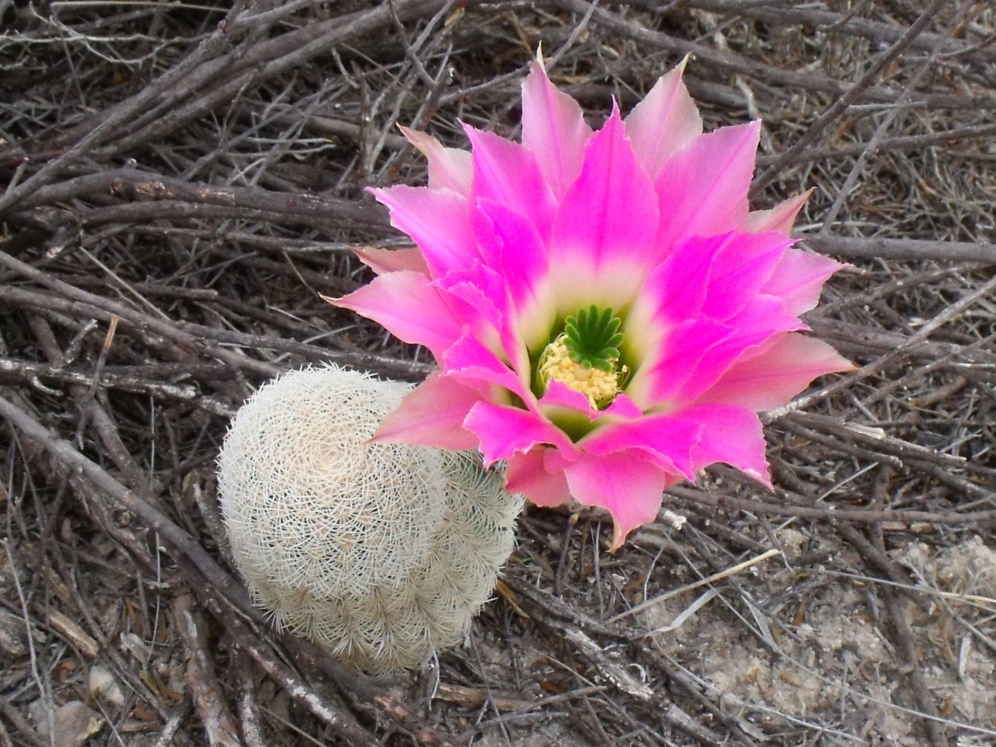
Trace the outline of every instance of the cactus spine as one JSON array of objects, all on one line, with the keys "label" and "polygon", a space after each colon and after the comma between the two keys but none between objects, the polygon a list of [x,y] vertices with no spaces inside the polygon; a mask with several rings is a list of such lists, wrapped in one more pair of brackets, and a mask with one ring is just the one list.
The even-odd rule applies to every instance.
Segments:
[{"label": "cactus spine", "polygon": [[222,510],[235,561],[256,603],[267,610],[276,626],[309,637],[343,659],[375,674],[420,666],[436,651],[460,642],[473,616],[492,593],[498,572],[513,548],[513,523],[523,500],[503,491],[500,475],[483,471],[475,454],[441,451],[417,446],[368,442],[385,416],[398,405],[411,386],[329,366],[290,373],[263,387],[236,413],[218,463]]}]

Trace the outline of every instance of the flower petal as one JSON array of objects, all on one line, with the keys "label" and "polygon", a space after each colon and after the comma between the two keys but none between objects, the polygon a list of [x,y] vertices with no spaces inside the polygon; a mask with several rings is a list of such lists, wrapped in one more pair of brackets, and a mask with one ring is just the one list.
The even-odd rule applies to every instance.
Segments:
[{"label": "flower petal", "polygon": [[682,81],[682,75],[687,61],[687,57],[678,66],[659,79],[650,92],[630,113],[625,120],[626,131],[639,161],[646,173],[653,179],[659,174],[662,167],[673,154],[686,146],[702,133],[702,121],[697,108]]},{"label": "flower petal", "polygon": [[750,234],[741,232],[734,232],[727,235],[713,262],[710,271],[706,298],[701,312],[717,320],[725,320],[740,312],[759,291],[766,281],[770,278],[792,240],[783,234],[775,233]]},{"label": "flower petal", "polygon": [[518,321],[518,328],[528,346],[548,341],[549,331],[556,313],[549,288],[549,259],[541,238],[533,225],[518,213],[501,204],[482,198],[478,203],[481,216],[486,216],[487,221],[475,221],[475,227],[485,260],[501,276]]},{"label": "flower petal", "polygon": [[683,410],[682,415],[700,424],[701,434],[698,443],[693,447],[692,456],[695,469],[700,469],[717,462],[722,462],[735,467],[770,488],[771,484],[765,452],[765,442],[760,421],[755,413],[746,408],[719,404],[702,404]]},{"label": "flower petal", "polygon": [[803,390],[816,378],[826,374],[853,370],[854,366],[827,344],[817,339],[794,333],[790,333],[773,338],[758,348],[755,353],[736,362],[703,397],[705,401],[740,405],[755,411],[764,411],[782,406]]},{"label": "flower petal", "polygon": [[417,272],[428,275],[429,270],[421,251],[417,248],[403,249],[387,249],[372,247],[353,248],[354,254],[367,266],[377,274],[406,270]]},{"label": "flower petal", "polygon": [[693,373],[683,383],[676,398],[682,402],[695,402],[726,373],[729,368],[749,350],[765,342],[776,334],[806,329],[806,325],[786,310],[783,302],[779,299],[767,296],[759,296],[738,315],[725,323],[729,332],[724,338],[707,348],[698,362]]},{"label": "flower petal", "polygon": [[632,263],[637,270],[643,270],[651,259],[650,250],[658,225],[658,208],[652,182],[637,162],[632,147],[626,137],[618,109],[614,107],[612,114],[602,129],[589,139],[581,174],[565,195],[557,213],[551,245],[551,267],[559,274],[562,269],[571,269],[579,265],[591,273],[588,285],[597,284],[600,275],[616,271],[621,263]]},{"label": "flower petal", "polygon": [[403,134],[428,160],[428,185],[430,189],[450,189],[465,197],[470,195],[473,177],[473,171],[471,155],[468,151],[445,147],[434,137],[422,132],[400,127]]},{"label": "flower petal", "polygon": [[537,446],[527,452],[513,455],[507,462],[506,475],[506,490],[513,493],[521,493],[534,504],[545,507],[559,506],[572,498],[563,470],[548,471],[545,467],[545,454],[551,450],[543,446]]},{"label": "flower petal", "polygon": [[584,438],[580,445],[585,452],[593,456],[603,456],[628,450],[639,449],[649,452],[650,459],[661,468],[675,474],[680,473],[689,479],[694,479],[691,456],[692,450],[699,438],[701,427],[695,420],[685,417],[683,411],[675,415],[649,415],[640,419],[605,425]]},{"label": "flower petal", "polygon": [[471,328],[474,334],[489,344],[495,340],[497,332],[501,328],[503,316],[506,310],[504,280],[500,275],[478,261],[467,267],[452,271],[432,283],[443,292],[455,315]]},{"label": "flower petal", "polygon": [[728,337],[731,329],[725,324],[700,316],[686,321],[668,330],[661,340],[650,349],[626,388],[626,392],[642,409],[647,410],[677,397],[683,386],[693,375],[706,352],[712,347]]},{"label": "flower petal", "polygon": [[407,395],[398,408],[387,416],[374,436],[374,440],[382,442],[404,442],[445,449],[460,450],[475,448],[479,442],[475,434],[463,428],[463,423],[469,411],[481,398],[477,391],[434,372],[426,380]]},{"label": "flower petal", "polygon": [[771,277],[762,288],[762,292],[782,298],[790,312],[794,314],[801,314],[814,308],[819,300],[823,284],[832,274],[848,267],[829,258],[799,250],[789,250],[784,255]]},{"label": "flower petal", "polygon": [[[449,377],[471,386],[484,383],[496,385],[524,401],[533,399],[532,395],[523,383],[519,375],[508,367],[496,354],[471,335],[466,335],[446,351],[442,363]],[[495,400],[498,394],[489,398]],[[505,400],[509,399],[506,395],[502,395]]]},{"label": "flower petal", "polygon": [[788,235],[791,231],[795,218],[814,190],[811,189],[802,194],[784,201],[769,210],[751,211],[740,228],[749,232],[767,232],[774,231]]},{"label": "flower petal", "polygon": [[534,226],[538,234],[544,239],[548,237],[556,209],[554,196],[539,167],[536,156],[521,145],[504,139],[492,133],[477,130],[464,124],[465,130],[473,146],[474,177],[471,201],[475,204],[482,198],[502,204],[523,216]]},{"label": "flower petal", "polygon": [[558,90],[549,80],[541,62],[534,61],[522,88],[522,142],[524,147],[536,156],[540,168],[556,199],[561,199],[580,172],[584,158],[585,144],[593,132],[585,122],[580,107],[574,99]]},{"label": "flower petal", "polygon": [[486,467],[501,459],[508,459],[517,453],[527,452],[538,444],[546,444],[570,452],[574,451],[573,445],[561,430],[538,415],[521,408],[497,405],[484,401],[479,401],[471,409],[463,425],[477,435]]},{"label": "flower petal", "polygon": [[460,319],[456,318],[439,290],[432,286],[425,274],[409,271],[400,271],[378,276],[371,283],[344,297],[330,302],[339,307],[351,309],[364,316],[378,322],[394,335],[405,342],[426,345],[438,361],[443,359],[444,352],[463,335],[463,326]]},{"label": "flower petal", "polygon": [[683,238],[695,235],[708,236],[728,232],[742,224],[748,213],[747,193],[754,170],[756,151],[759,140],[760,122],[753,122],[748,124],[721,128],[697,138],[686,148],[676,154],[666,163],[654,183],[659,199],[661,220],[656,242],[666,253]]},{"label": "flower petal", "polygon": [[432,190],[401,185],[385,189],[370,190],[379,201],[389,207],[392,225],[410,236],[421,249],[432,274],[438,277],[453,269],[469,264],[479,257],[475,238],[470,225],[466,198],[450,190]]},{"label": "flower petal", "polygon": [[611,550],[618,549],[631,531],[640,525],[654,520],[662,503],[663,491],[669,482],[667,474],[655,465],[644,460],[637,450],[630,450],[596,458],[583,453],[564,470],[572,497],[584,505],[606,508],[614,518],[614,530]]}]

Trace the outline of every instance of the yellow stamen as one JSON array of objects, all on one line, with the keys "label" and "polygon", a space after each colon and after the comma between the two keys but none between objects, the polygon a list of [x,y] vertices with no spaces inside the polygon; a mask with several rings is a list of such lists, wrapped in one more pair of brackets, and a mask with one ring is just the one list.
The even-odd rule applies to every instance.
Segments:
[{"label": "yellow stamen", "polygon": [[616,370],[618,361],[613,361],[613,370],[605,371],[592,367],[587,368],[571,359],[564,341],[565,335],[562,334],[547,346],[540,358],[537,371],[540,380],[546,389],[551,381],[558,381],[572,390],[585,395],[593,409],[601,409],[609,405],[620,391],[620,378],[628,372],[627,366],[623,366]]}]

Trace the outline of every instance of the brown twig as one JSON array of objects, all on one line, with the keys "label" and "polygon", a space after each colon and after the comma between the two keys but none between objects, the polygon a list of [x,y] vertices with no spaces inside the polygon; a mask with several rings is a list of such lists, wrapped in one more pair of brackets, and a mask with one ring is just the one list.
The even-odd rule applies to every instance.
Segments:
[{"label": "brown twig", "polygon": [[180,635],[187,647],[186,682],[210,745],[214,747],[242,747],[234,719],[226,704],[214,670],[214,666],[204,640],[203,623],[196,619],[192,595],[184,592],[174,599],[173,610]]}]

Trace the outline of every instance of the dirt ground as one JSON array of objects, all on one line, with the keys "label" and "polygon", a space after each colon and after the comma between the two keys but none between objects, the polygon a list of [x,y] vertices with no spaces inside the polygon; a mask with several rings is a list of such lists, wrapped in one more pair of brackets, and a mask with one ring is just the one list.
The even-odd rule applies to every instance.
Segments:
[{"label": "dirt ground", "polygon": [[[801,3],[710,0],[447,2],[443,0],[244,2],[0,2],[0,745],[171,745],[840,745],[996,745],[996,210],[996,8],[989,2],[906,0]],[[254,608],[226,552],[213,469],[230,416],[254,389],[283,370],[330,361],[397,380],[418,381],[432,369],[428,354],[321,300],[354,289],[369,278],[349,248],[405,245],[364,187],[426,181],[425,163],[398,133],[397,124],[427,130],[451,146],[467,147],[457,120],[517,137],[520,84],[540,44],[554,82],[580,100],[594,126],[607,117],[613,95],[627,112],[664,72],[690,54],[685,78],[709,128],[761,118],[765,124],[752,199],[755,209],[813,188],[796,226],[803,246],[853,265],[830,280],[808,325],[859,366],[855,373],[822,379],[791,405],[765,417],[774,493],[722,466],[670,491],[664,507],[688,520],[679,530],[665,513],[610,555],[611,522],[594,510],[525,510],[503,579],[462,645],[413,673],[375,680],[343,666],[314,646],[273,630]]]}]

